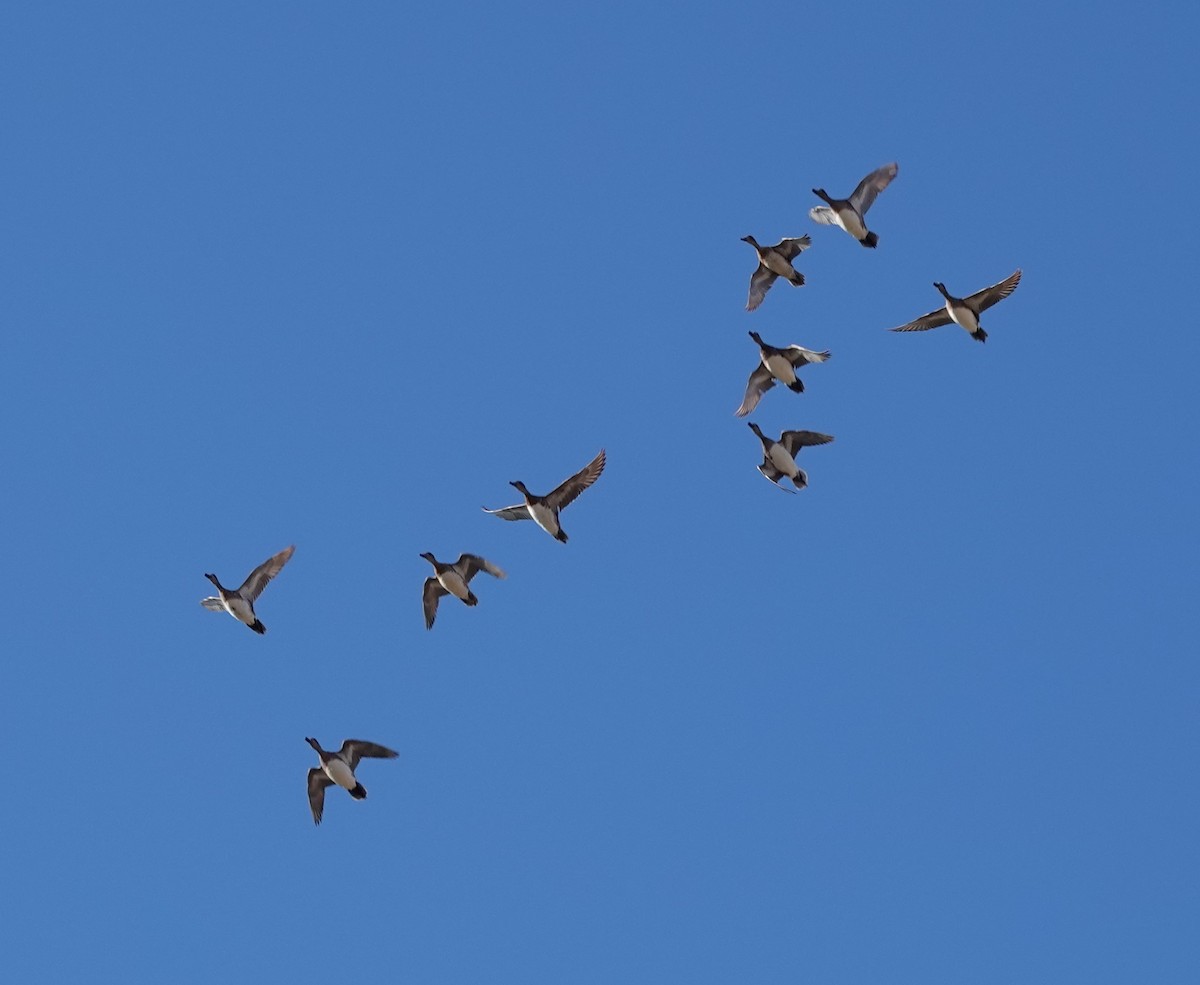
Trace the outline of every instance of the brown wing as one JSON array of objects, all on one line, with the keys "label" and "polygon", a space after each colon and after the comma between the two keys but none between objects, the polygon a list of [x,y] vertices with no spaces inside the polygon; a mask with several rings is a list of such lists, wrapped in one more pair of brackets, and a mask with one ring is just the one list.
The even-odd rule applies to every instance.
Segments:
[{"label": "brown wing", "polygon": [[977,312],[982,312],[1012,294],[1019,284],[1022,274],[1021,270],[1017,269],[1014,273],[1004,280],[967,297],[963,300]]},{"label": "brown wing", "polygon": [[431,629],[435,621],[440,598],[447,593],[435,576],[425,579],[422,597],[425,622],[427,629]]},{"label": "brown wing", "polygon": [[547,504],[552,508],[558,510],[563,509],[577,498],[582,491],[594,484],[604,470],[606,463],[606,454],[603,448],[599,453],[590,463],[577,473],[565,481],[545,497]]},{"label": "brown wing", "polygon": [[353,772],[362,758],[398,758],[397,752],[381,745],[363,740],[348,739],[343,742],[339,755],[346,761]]},{"label": "brown wing", "polygon": [[777,278],[777,275],[760,263],[758,267],[751,276],[750,285],[746,310],[752,311],[760,306],[767,293]]},{"label": "brown wing", "polygon": [[789,493],[794,493],[795,491],[781,485],[779,481],[783,475],[769,460],[765,460],[764,463],[758,466],[758,470],[778,488]]},{"label": "brown wing", "polygon": [[771,373],[760,363],[750,375],[743,402],[735,412],[735,416],[743,417],[752,412],[759,402],[763,394],[774,386],[775,381]]},{"label": "brown wing", "polygon": [[804,250],[811,246],[811,237],[807,234],[798,238],[786,238],[782,240],[772,248],[790,262]]},{"label": "brown wing", "polygon": [[322,819],[325,790],[332,782],[321,768],[313,768],[308,771],[307,783],[310,806],[315,824],[319,825]]},{"label": "brown wing", "polygon": [[809,363],[817,363],[827,361],[832,353],[828,350],[819,352],[796,345],[791,345],[781,351],[797,369],[798,368]]},{"label": "brown wing", "polygon": [[819,445],[828,443],[834,440],[833,436],[808,430],[794,430],[781,433],[780,443],[794,459],[801,447]]},{"label": "brown wing", "polygon": [[477,555],[463,553],[453,566],[463,578],[465,582],[469,582],[477,572],[484,571],[500,579],[506,578],[506,573],[496,565]]},{"label": "brown wing", "polygon": [[898,165],[893,162],[874,171],[862,180],[850,197],[849,201],[858,211],[860,215],[864,215],[871,206],[879,193],[885,189],[898,172]]},{"label": "brown wing", "polygon": [[895,332],[902,332],[923,331],[950,324],[952,319],[944,306],[904,325],[889,330]]},{"label": "brown wing", "polygon": [[277,575],[282,568],[291,558],[295,549],[294,544],[270,558],[251,572],[238,591],[239,595],[251,602],[256,600],[271,579]]}]

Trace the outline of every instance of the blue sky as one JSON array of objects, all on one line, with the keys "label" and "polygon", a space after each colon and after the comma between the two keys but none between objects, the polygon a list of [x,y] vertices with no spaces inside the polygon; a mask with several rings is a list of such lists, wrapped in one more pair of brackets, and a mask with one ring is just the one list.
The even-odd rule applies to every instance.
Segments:
[{"label": "blue sky", "polygon": [[[507,5],[42,3],[0,17],[5,345],[0,374],[4,651],[0,719],[10,763],[4,810],[1,976],[10,981],[567,983],[1190,982],[1197,966],[1197,730],[1194,316],[1196,13],[1177,6],[1016,3],[996,8],[934,2],[913,9],[715,4]],[[801,453],[811,487],[787,497],[756,473],[761,446],[734,412],[756,359],[749,328],[770,342],[833,350],[798,396],[776,387],[751,417],[769,432],[810,427],[837,440]],[[373,739],[401,755],[362,766],[366,802],[331,789],[319,830],[305,803],[306,737]],[[480,512],[513,502],[513,478],[545,492],[604,448],[608,470],[563,516],[570,543]],[[446,600],[432,633],[421,620],[422,551],[481,553],[509,571],[508,580],[477,579],[478,608]],[[910,336],[884,331],[936,307],[935,279],[966,295],[1021,267],[1020,290],[985,315],[986,346],[953,326]],[[807,219],[814,186],[845,195],[867,171],[894,159],[901,171],[870,213],[877,251]],[[199,606],[210,570],[229,583],[292,542],[297,554],[258,602],[265,638]],[[754,314],[742,310],[754,258],[745,234],[767,241],[810,232],[803,289],[778,284]]]}]

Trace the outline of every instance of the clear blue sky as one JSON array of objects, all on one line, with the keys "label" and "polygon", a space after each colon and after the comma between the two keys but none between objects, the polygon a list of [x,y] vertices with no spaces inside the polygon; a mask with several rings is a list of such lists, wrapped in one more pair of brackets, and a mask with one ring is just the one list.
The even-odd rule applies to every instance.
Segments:
[{"label": "clear blue sky", "polygon": [[[0,977],[11,982],[568,983],[1192,983],[1198,954],[1196,544],[1196,273],[1195,11],[1178,4],[895,5],[226,3],[31,3],[0,15],[4,352],[0,360],[3,810]],[[800,396],[774,389],[751,417],[770,432],[811,427],[837,440],[802,453],[811,488],[788,497],[755,472],[761,446],[734,412],[756,358],[750,328],[770,342],[833,350]],[[332,747],[353,736],[398,748],[399,760],[364,764],[365,803],[331,789],[320,829],[306,806],[307,734]],[[513,502],[513,478],[544,492],[605,447],[607,473],[563,515],[570,544],[479,511]],[[986,346],[953,326],[913,336],[884,331],[936,307],[935,279],[965,295],[1021,267],[1021,289],[985,316]],[[477,578],[478,608],[446,600],[432,633],[421,619],[422,551],[481,553],[509,571],[506,582]],[[901,171],[870,212],[878,251],[807,219],[814,185],[845,195],[867,171],[894,159]],[[199,606],[209,570],[231,583],[292,542],[297,554],[258,602],[265,638]],[[742,310],[754,259],[746,233],[765,241],[812,233],[802,290],[779,283],[755,314]]]}]

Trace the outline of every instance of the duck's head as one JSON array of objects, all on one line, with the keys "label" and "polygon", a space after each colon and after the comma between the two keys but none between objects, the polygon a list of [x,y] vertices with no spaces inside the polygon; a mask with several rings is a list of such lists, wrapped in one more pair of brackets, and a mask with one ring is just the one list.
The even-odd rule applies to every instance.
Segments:
[{"label": "duck's head", "polygon": [[219,582],[217,576],[211,573],[205,573],[204,577],[209,580],[216,586],[220,588]]},{"label": "duck's head", "polygon": [[753,246],[757,247],[758,245],[756,239],[752,235],[748,235],[741,238],[741,241],[746,242]]},{"label": "duck's head", "polygon": [[763,346],[764,344],[758,332],[752,330],[747,333],[759,346]]},{"label": "duck's head", "polygon": [[762,433],[759,427],[756,423],[752,422],[747,422],[750,429],[757,435],[761,438],[762,437]]},{"label": "duck's head", "polygon": [[948,291],[942,283],[938,282],[934,282],[933,285],[944,297],[949,297]]},{"label": "duck's head", "polygon": [[517,480],[509,483],[524,495],[528,496],[529,493],[523,481]]},{"label": "duck's head", "polygon": [[322,751],[320,746],[316,739],[311,737],[305,737],[305,741],[315,750],[319,753]]},{"label": "duck's head", "polygon": [[419,556],[424,559],[425,559],[431,563],[433,563],[435,559],[434,555],[430,552],[422,552]]},{"label": "duck's head", "polygon": [[813,188],[812,193],[827,202],[831,199],[823,188]]}]

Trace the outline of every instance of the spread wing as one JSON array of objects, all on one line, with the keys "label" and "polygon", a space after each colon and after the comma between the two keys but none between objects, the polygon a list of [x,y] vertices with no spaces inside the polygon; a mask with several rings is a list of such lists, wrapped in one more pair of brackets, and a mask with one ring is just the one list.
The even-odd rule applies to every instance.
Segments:
[{"label": "spread wing", "polygon": [[526,504],[523,503],[495,510],[483,508],[484,512],[497,516],[505,520],[511,521],[529,519],[531,518]]},{"label": "spread wing", "polygon": [[862,180],[850,197],[850,202],[858,211],[860,215],[864,215],[871,206],[879,193],[885,189],[898,172],[898,165],[893,162],[874,171]]},{"label": "spread wing", "polygon": [[225,611],[224,605],[219,597],[207,597],[199,601],[201,605],[208,610],[221,612]]},{"label": "spread wing", "polygon": [[904,332],[923,331],[950,324],[952,320],[946,308],[943,307],[924,315],[906,324],[889,330],[895,332]]},{"label": "spread wing", "polygon": [[346,760],[352,772],[356,769],[359,762],[362,758],[398,758],[397,752],[381,745],[371,742],[353,739],[348,739],[343,742],[339,755]]},{"label": "spread wing", "polygon": [[826,361],[831,355],[829,350],[818,352],[796,345],[790,345],[783,352],[795,367],[799,367],[809,363],[817,363]]},{"label": "spread wing", "polygon": [[810,209],[809,213],[811,218],[816,222],[820,224],[831,225],[837,225],[837,217],[835,212],[829,206],[818,206]]},{"label": "spread wing", "polygon": [[309,802],[315,824],[319,825],[322,819],[325,790],[332,782],[321,768],[313,768],[308,771],[307,781]]},{"label": "spread wing", "polygon": [[811,237],[807,234],[798,238],[787,238],[783,239],[772,248],[790,262],[804,250],[811,246]]},{"label": "spread wing", "polygon": [[767,293],[777,278],[777,275],[760,263],[758,267],[753,273],[750,280],[749,292],[746,310],[753,311],[761,304]]},{"label": "spread wing", "polygon": [[239,589],[238,594],[251,603],[256,600],[271,579],[275,577],[292,556],[295,549],[293,545],[273,556],[255,569],[251,573]]},{"label": "spread wing", "polygon": [[1021,279],[1022,271],[1018,269],[1003,281],[969,296],[963,300],[977,312],[981,312],[989,308],[1015,291]]},{"label": "spread wing", "polygon": [[833,436],[808,430],[794,430],[781,433],[780,442],[790,455],[794,458],[801,447],[819,445],[828,443],[834,440]]},{"label": "spread wing", "polygon": [[780,485],[779,480],[783,475],[769,460],[765,460],[764,463],[757,467],[761,474],[768,478],[776,487],[786,492],[793,493],[796,491]]},{"label": "spread wing", "polygon": [[759,402],[763,394],[776,384],[772,374],[760,363],[750,375],[743,402],[735,412],[735,416],[743,417],[752,412]]},{"label": "spread wing", "polygon": [[463,578],[465,582],[469,582],[477,572],[484,571],[500,579],[506,578],[506,574],[501,568],[480,556],[463,553],[453,566]]},{"label": "spread wing", "polygon": [[436,618],[437,610],[440,598],[448,593],[440,584],[435,576],[425,579],[422,597],[425,622],[427,629],[431,629]]},{"label": "spread wing", "polygon": [[590,463],[577,473],[565,481],[545,497],[547,504],[552,508],[558,510],[563,509],[572,502],[587,488],[594,484],[604,470],[606,462],[606,454],[603,448]]}]

